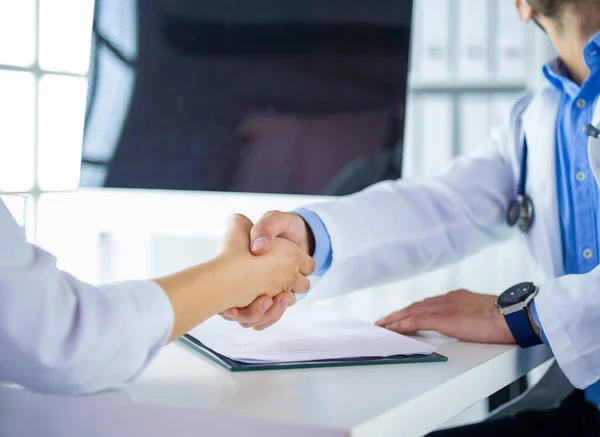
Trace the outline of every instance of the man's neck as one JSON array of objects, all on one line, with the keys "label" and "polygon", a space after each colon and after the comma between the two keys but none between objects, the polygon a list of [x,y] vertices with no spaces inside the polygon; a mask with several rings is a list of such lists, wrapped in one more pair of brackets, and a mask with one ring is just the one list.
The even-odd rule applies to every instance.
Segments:
[{"label": "man's neck", "polygon": [[589,75],[589,70],[583,58],[583,50],[590,40],[600,29],[600,20],[593,22],[589,19],[579,19],[575,16],[566,17],[561,27],[560,35],[555,42],[560,58],[568,71],[572,80],[580,86]]}]

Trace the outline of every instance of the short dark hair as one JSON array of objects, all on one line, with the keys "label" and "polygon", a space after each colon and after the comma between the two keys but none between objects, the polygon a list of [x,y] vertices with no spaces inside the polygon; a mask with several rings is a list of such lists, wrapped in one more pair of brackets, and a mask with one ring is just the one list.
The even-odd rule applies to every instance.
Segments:
[{"label": "short dark hair", "polygon": [[560,16],[560,12],[567,6],[579,3],[585,3],[585,0],[526,0],[534,10],[540,14],[550,18],[557,18]]}]

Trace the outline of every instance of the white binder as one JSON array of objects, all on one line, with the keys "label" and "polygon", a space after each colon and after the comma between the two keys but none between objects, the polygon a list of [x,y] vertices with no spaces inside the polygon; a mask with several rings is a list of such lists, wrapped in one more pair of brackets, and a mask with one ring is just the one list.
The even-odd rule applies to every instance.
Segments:
[{"label": "white binder", "polygon": [[485,79],[489,74],[489,40],[488,36],[490,32],[489,21],[489,8],[490,2],[487,0],[459,0],[458,5],[458,45],[459,49],[458,66],[458,71],[461,78],[474,79]]},{"label": "white binder", "polygon": [[417,69],[419,78],[426,79],[447,79],[450,73],[450,0],[419,0],[415,2],[415,29],[416,43],[414,47],[417,51],[414,58],[419,60]]},{"label": "white binder", "polygon": [[402,178],[415,178],[420,176],[420,170],[418,148],[419,141],[415,134],[418,118],[416,114],[415,98],[412,94],[407,97],[405,125],[405,131],[403,145],[403,161]]},{"label": "white binder", "polygon": [[441,95],[427,95],[422,97],[421,102],[421,107],[422,115],[420,121],[421,150],[423,170],[423,175],[428,176],[433,175],[442,171],[454,156],[454,127],[453,106],[452,97],[448,95]]},{"label": "white binder", "polygon": [[497,74],[500,79],[522,79],[525,75],[525,59],[526,55],[525,40],[525,25],[520,22],[512,2],[502,0],[497,3],[497,26],[498,32],[495,51],[495,56],[497,64]]}]

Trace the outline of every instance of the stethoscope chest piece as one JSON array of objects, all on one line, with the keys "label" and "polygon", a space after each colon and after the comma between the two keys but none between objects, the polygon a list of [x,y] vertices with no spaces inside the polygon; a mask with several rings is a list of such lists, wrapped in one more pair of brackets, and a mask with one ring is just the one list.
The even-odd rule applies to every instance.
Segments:
[{"label": "stethoscope chest piece", "polygon": [[516,225],[519,219],[520,213],[520,206],[519,201],[515,199],[510,202],[507,213],[507,219],[508,225],[512,227]]},{"label": "stethoscope chest piece", "polygon": [[[520,174],[516,198],[509,203],[507,213],[507,222],[510,227],[517,225],[520,231],[527,234],[533,225],[535,213],[532,199],[525,192],[527,177],[528,147],[526,138],[524,138],[521,151],[520,170]],[[591,124],[584,127],[584,133],[594,141],[600,138],[600,129]]]},{"label": "stethoscope chest piece", "polygon": [[518,185],[517,196],[509,203],[507,213],[507,224],[512,227],[517,225],[520,231],[524,233],[528,233],[532,226],[534,221],[534,207],[532,199],[525,193],[525,190],[527,178],[527,168],[528,148],[526,139],[525,138],[521,152],[520,175]]},{"label": "stethoscope chest piece", "polygon": [[535,215],[533,202],[529,196],[525,194],[526,195],[518,195],[510,204],[507,213],[507,222],[511,227],[517,225],[520,231],[527,234],[533,225]]}]

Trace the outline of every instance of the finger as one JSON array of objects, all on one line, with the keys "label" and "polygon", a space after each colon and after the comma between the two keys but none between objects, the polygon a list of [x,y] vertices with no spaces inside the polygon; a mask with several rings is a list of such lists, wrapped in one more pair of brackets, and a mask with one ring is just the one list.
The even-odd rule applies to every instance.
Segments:
[{"label": "finger", "polygon": [[[283,303],[284,296],[281,296],[279,302],[276,303],[282,308],[285,309],[292,306],[296,303],[297,297],[296,298],[296,293],[292,291],[286,291],[285,294],[287,295],[287,299]],[[282,295],[284,294],[283,292]]]},{"label": "finger", "polygon": [[437,308],[439,304],[436,298],[431,298],[418,302],[417,302],[403,309],[393,313],[377,321],[376,325],[384,327],[392,323],[399,322],[406,318],[414,315],[421,314],[428,312],[435,312],[435,308]]},{"label": "finger", "polygon": [[[291,291],[294,293],[300,294],[304,294],[308,292],[310,288],[311,284],[309,279],[303,275],[299,275],[299,276],[296,281],[292,286]],[[295,296],[294,299],[295,301]]]},{"label": "finger", "polygon": [[291,214],[287,214],[279,211],[270,211],[263,215],[259,221],[253,226],[250,232],[251,246],[252,252],[256,255],[262,255],[268,252],[273,242],[277,237],[285,234],[289,230],[291,219]]},{"label": "finger", "polygon": [[231,308],[226,311],[221,313],[220,315],[224,318],[228,320],[236,320],[234,319],[238,316],[239,312],[237,308]]},{"label": "finger", "polygon": [[314,260],[310,255],[303,253],[302,256],[300,264],[300,273],[305,276],[310,276],[315,270],[315,264]]},{"label": "finger", "polygon": [[384,327],[392,323],[400,321],[410,316],[413,311],[415,311],[421,303],[422,302],[418,302],[407,307],[401,310],[395,312],[377,321],[376,325]]},{"label": "finger", "polygon": [[249,248],[250,234],[253,224],[247,217],[241,214],[234,214],[229,219],[227,225],[227,230],[223,239],[223,244],[228,247],[242,248],[246,250]]},{"label": "finger", "polygon": [[279,322],[283,316],[284,312],[282,312],[279,316],[274,319],[268,321],[268,322],[260,324],[253,326],[254,331],[259,331],[259,332],[269,328]]},{"label": "finger", "polygon": [[273,325],[279,321],[282,317],[288,307],[292,306],[295,302],[295,297],[294,293],[287,292],[281,294],[274,299],[275,303],[271,309],[269,309],[261,321],[252,328],[257,331],[261,331]]},{"label": "finger", "polygon": [[414,315],[406,318],[400,321],[395,322],[385,326],[386,329],[402,334],[407,334],[414,333],[418,331],[427,330],[432,330],[437,331],[438,327],[435,321],[435,317],[427,315]]},{"label": "finger", "polygon": [[248,306],[244,308],[237,308],[238,313],[234,320],[240,323],[250,324],[254,324],[258,322],[264,315],[267,310],[274,304],[273,300],[267,296],[263,296],[258,298]]}]

